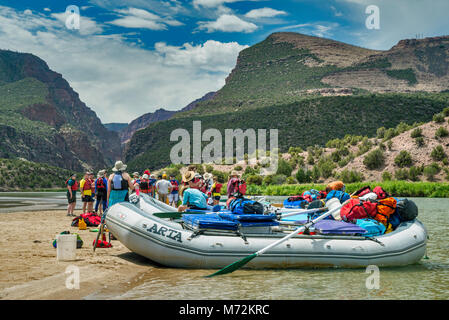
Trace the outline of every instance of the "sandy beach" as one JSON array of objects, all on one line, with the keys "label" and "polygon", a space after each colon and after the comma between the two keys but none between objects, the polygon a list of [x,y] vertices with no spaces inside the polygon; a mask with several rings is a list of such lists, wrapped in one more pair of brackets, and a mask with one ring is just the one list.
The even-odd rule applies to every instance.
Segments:
[{"label": "sandy beach", "polygon": [[[139,283],[141,274],[153,267],[152,262],[131,252],[118,241],[112,241],[113,248],[99,248],[93,253],[92,244],[97,234],[88,230],[81,230],[70,226],[73,218],[66,216],[66,211],[34,211],[32,212],[20,212],[0,214],[0,259],[1,263],[0,274],[0,299],[78,299],[89,298],[89,295],[114,292],[118,294],[131,288]],[[69,262],[56,261],[56,249],[51,245],[56,235],[65,230],[75,233],[79,233],[84,242],[83,247],[77,250],[77,260]],[[79,289],[68,289],[65,285],[70,273],[65,274],[68,266],[75,266],[79,268],[80,280]],[[76,214],[80,213],[77,209]]]}]

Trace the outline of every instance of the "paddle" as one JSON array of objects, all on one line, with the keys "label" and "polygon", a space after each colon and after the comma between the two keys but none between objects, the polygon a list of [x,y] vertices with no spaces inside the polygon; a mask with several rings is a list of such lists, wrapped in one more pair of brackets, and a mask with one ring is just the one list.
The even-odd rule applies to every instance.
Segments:
[{"label": "paddle", "polygon": [[100,225],[95,242],[94,243],[93,251],[95,252],[99,238],[103,233],[104,231],[104,221],[106,216],[107,208],[103,213],[101,220]]},{"label": "paddle", "polygon": [[206,277],[211,277],[224,274],[231,273],[239,269],[248,263],[256,257],[261,255],[272,248],[282,243],[308,228],[313,224],[317,222],[322,220],[335,212],[340,209],[343,205],[340,205],[308,223],[303,226],[297,228],[293,232],[256,252],[237,261]]},{"label": "paddle", "polygon": [[329,208],[324,207],[322,208],[316,208],[307,210],[292,212],[287,213],[283,214],[281,214],[281,218],[283,218],[300,214],[306,214],[318,212],[325,211]]}]

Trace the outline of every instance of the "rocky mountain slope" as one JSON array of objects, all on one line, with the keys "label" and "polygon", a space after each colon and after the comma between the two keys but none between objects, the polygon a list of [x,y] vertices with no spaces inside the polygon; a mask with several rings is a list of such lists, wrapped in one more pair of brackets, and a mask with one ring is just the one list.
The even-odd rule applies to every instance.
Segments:
[{"label": "rocky mountain slope", "polygon": [[[120,124],[121,126],[120,130],[116,130],[119,134],[122,144],[126,144],[131,138],[133,134],[137,131],[145,128],[152,123],[167,120],[171,118],[178,113],[180,113],[194,109],[198,104],[200,102],[207,101],[213,98],[216,92],[210,92],[202,97],[192,102],[185,107],[178,111],[171,111],[161,108],[153,112],[147,113],[137,118],[131,122],[127,125]],[[113,126],[112,128],[117,128],[117,126]]]},{"label": "rocky mountain slope", "polygon": [[9,158],[20,157],[31,161],[50,163],[56,166],[72,170],[82,170],[86,168],[99,167],[109,165],[121,156],[121,148],[118,134],[112,134],[102,125],[100,120],[95,113],[80,100],[78,95],[61,75],[49,69],[48,65],[41,59],[31,54],[0,50],[0,158]]},{"label": "rocky mountain slope", "polygon": [[449,104],[449,58],[449,37],[442,37],[417,40],[403,40],[388,51],[378,51],[361,48],[335,41],[293,33],[274,33],[263,41],[240,52],[236,66],[226,80],[225,86],[216,93],[212,99],[198,103],[194,109],[178,113],[162,124],[157,122],[135,133],[125,151],[125,159],[136,169],[148,167],[156,168],[170,164],[169,152],[176,142],[170,142],[169,136],[171,131],[177,128],[185,128],[191,132],[193,119],[201,121],[203,130],[210,128],[219,129],[224,137],[224,129],[246,128],[261,129],[279,129],[279,144],[281,151],[286,152],[290,146],[298,145],[302,147],[325,144],[329,139],[342,138],[346,134],[359,134],[373,136],[381,125],[390,129],[401,123],[427,122]]}]

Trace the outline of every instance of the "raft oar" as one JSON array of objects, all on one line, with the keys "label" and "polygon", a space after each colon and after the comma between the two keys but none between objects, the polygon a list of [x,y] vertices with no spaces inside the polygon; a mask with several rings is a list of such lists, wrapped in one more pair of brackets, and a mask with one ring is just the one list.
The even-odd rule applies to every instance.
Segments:
[{"label": "raft oar", "polygon": [[337,207],[318,217],[310,222],[307,223],[303,226],[297,228],[291,233],[277,241],[258,251],[237,261],[206,277],[211,277],[224,274],[231,273],[239,269],[248,263],[256,257],[261,255],[270,249],[282,243],[308,228],[313,224],[317,222],[322,220],[340,209],[343,205],[342,204]]},{"label": "raft oar", "polygon": [[107,208],[103,213],[101,220],[100,225],[95,242],[94,241],[93,251],[95,252],[100,235],[102,235],[104,230],[104,221],[106,216]]},{"label": "raft oar", "polygon": [[323,207],[321,208],[317,208],[306,210],[293,212],[289,212],[287,213],[281,214],[281,219],[287,217],[296,215],[301,214],[308,214],[313,213],[320,212],[328,210],[328,208],[327,207]]}]

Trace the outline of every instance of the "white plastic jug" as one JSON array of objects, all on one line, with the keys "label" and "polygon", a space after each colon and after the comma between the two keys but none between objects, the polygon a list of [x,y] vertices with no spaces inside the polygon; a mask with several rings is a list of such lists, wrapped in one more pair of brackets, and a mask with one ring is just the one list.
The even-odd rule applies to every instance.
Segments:
[{"label": "white plastic jug", "polygon": [[61,235],[57,235],[56,239],[57,243],[57,260],[64,261],[72,261],[76,259],[76,255],[77,237],[75,234],[59,234]]}]

